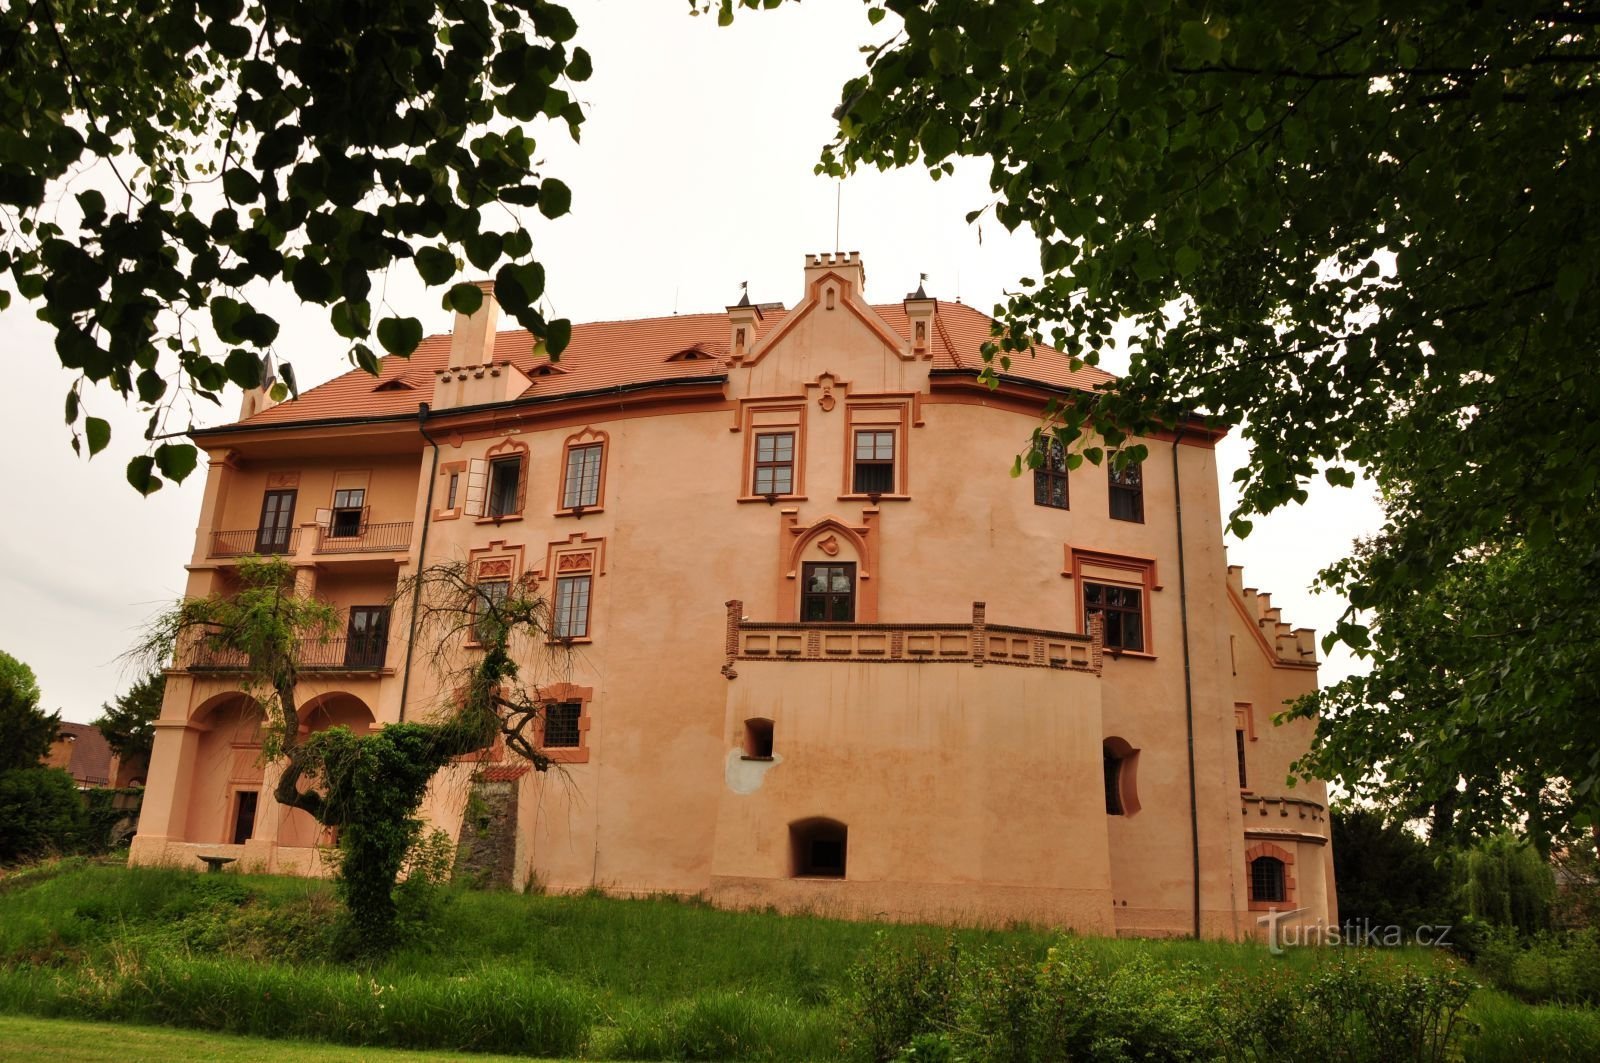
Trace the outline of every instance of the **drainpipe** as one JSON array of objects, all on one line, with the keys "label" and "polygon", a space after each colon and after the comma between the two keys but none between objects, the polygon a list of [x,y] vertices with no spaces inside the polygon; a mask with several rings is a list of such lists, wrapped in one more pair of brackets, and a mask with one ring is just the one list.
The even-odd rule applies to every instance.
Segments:
[{"label": "drainpipe", "polygon": [[437,476],[439,452],[439,445],[427,431],[425,423],[430,411],[429,403],[421,402],[418,409],[418,427],[423,437],[432,447],[432,459],[425,506],[423,527],[419,543],[417,570],[414,574],[409,636],[406,651],[399,715],[400,723],[405,721],[413,652],[417,633],[421,585],[421,576],[425,559],[428,533],[431,524],[432,504]]},{"label": "drainpipe", "polygon": [[1181,494],[1178,457],[1184,426],[1180,423],[1172,445],[1172,462],[1182,638],[1183,646],[1184,688],[1192,867],[1193,937],[1198,940],[1201,936],[1201,895],[1199,841],[1195,755],[1195,736],[1191,658]]}]

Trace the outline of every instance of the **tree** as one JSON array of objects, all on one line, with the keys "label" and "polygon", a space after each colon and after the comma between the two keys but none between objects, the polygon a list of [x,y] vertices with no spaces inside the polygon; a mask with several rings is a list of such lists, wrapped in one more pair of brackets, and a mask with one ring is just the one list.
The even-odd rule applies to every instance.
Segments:
[{"label": "tree", "polygon": [[1331,823],[1340,920],[1363,927],[1402,926],[1409,931],[1421,926],[1449,926],[1457,915],[1447,904],[1453,885],[1448,855],[1434,850],[1400,821],[1376,809],[1347,804],[1332,808]]},{"label": "tree", "polygon": [[165,676],[160,670],[153,670],[140,679],[125,693],[117,697],[113,703],[103,705],[101,715],[94,723],[107,740],[113,751],[124,760],[149,753],[154,741],[154,721],[159,718],[165,687]]},{"label": "tree", "polygon": [[[333,6],[265,0],[187,0],[128,4],[111,0],[33,0],[0,9],[0,270],[55,330],[59,361],[79,376],[67,394],[65,413],[75,446],[95,455],[109,443],[110,425],[86,412],[102,385],[150,410],[146,451],[128,462],[128,480],[145,494],[188,475],[197,463],[193,445],[159,441],[167,415],[189,396],[215,401],[228,384],[250,389],[265,383],[278,323],[250,301],[256,282],[286,282],[303,301],[325,307],[354,364],[376,371],[371,339],[391,353],[409,356],[423,337],[418,319],[393,313],[374,322],[373,273],[410,259],[427,285],[446,287],[444,306],[471,313],[482,301],[476,285],[455,282],[462,252],[475,270],[494,273],[496,298],[556,356],[571,336],[567,320],[546,321],[535,307],[545,285],[530,233],[514,208],[535,207],[548,219],[567,213],[571,196],[563,182],[538,173],[533,121],[560,123],[576,139],[583,113],[562,83],[585,81],[592,68],[586,51],[569,45],[577,26],[566,8],[543,0],[402,0]],[[278,396],[294,389],[293,369],[285,362],[273,387]],[[0,311],[13,297],[0,288]]]},{"label": "tree", "polygon": [[34,673],[29,666],[0,650],[0,773],[37,767],[49,752],[60,730],[60,713],[46,714],[38,707],[40,693]]},{"label": "tree", "polygon": [[[1181,426],[1193,411],[1214,425],[1238,427],[1251,449],[1231,527],[1244,536],[1251,516],[1303,499],[1312,476],[1348,486],[1360,467],[1388,491],[1389,525],[1372,551],[1326,576],[1352,607],[1330,637],[1367,656],[1378,652],[1362,610],[1394,613],[1448,581],[1472,580],[1484,559],[1522,550],[1571,565],[1577,587],[1600,549],[1594,513],[1600,448],[1600,243],[1586,238],[1600,216],[1600,14],[1576,0],[1465,5],[1441,0],[1338,0],[1290,8],[1237,2],[868,0],[869,17],[898,16],[900,29],[868,55],[868,71],[843,87],[838,138],[822,152],[823,172],[920,163],[938,178],[961,156],[988,159],[994,202],[973,214],[1031,230],[1042,241],[1042,269],[1001,306],[989,373],[999,378],[1041,338],[1092,363],[1123,328],[1133,333],[1129,373],[1099,394],[1051,403],[1040,428],[1072,447],[1071,465],[1125,447],[1132,433]],[[1394,733],[1396,712],[1414,737],[1443,736],[1456,753],[1435,759],[1433,743],[1391,765],[1395,772],[1426,773],[1436,793],[1460,781],[1467,744],[1477,762],[1499,757],[1504,775],[1568,795],[1549,817],[1580,824],[1600,821],[1600,746],[1584,681],[1600,662],[1569,594],[1539,603],[1537,627],[1520,624],[1528,610],[1498,608],[1485,587],[1476,600],[1488,608],[1477,662],[1451,674],[1454,697],[1398,705],[1370,696],[1324,718],[1322,769],[1353,777],[1390,761],[1357,758],[1363,727]],[[1549,759],[1547,735],[1571,734],[1570,755]],[[723,19],[769,0],[719,0]],[[1458,732],[1467,701],[1491,723]],[[1526,806],[1505,804],[1497,819],[1510,823]]]},{"label": "tree", "polygon": [[40,766],[60,731],[60,713],[46,714],[39,709],[40,692],[31,667],[0,650],[0,864],[68,850],[79,842],[85,823],[85,811],[73,780],[65,771]]},{"label": "tree", "polygon": [[[264,712],[263,755],[284,765],[273,795],[282,805],[303,810],[325,826],[339,828],[339,885],[361,950],[380,952],[393,941],[396,881],[422,825],[415,815],[435,773],[456,758],[486,748],[498,737],[542,772],[551,766],[527,728],[544,713],[537,686],[527,684],[518,661],[536,661],[548,627],[546,603],[525,584],[499,601],[480,592],[466,564],[444,563],[426,568],[400,586],[395,599],[417,603],[417,642],[427,645],[450,699],[429,723],[393,722],[365,736],[337,726],[302,737],[303,718],[298,693],[302,648],[326,641],[336,629],[333,607],[294,591],[292,568],[280,558],[240,560],[236,593],[183,600],[157,618],[134,654],[153,663],[198,653],[236,663],[244,678],[243,690]],[[468,636],[481,650],[467,648]]]}]

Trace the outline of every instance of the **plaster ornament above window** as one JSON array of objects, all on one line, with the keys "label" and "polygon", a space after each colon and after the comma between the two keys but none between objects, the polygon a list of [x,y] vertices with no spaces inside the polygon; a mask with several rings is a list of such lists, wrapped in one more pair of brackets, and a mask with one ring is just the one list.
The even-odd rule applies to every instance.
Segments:
[{"label": "plaster ornament above window", "polygon": [[818,402],[819,408],[825,412],[829,412],[836,407],[836,401],[833,395],[831,386],[824,386],[822,395],[819,398]]},{"label": "plaster ornament above window", "polygon": [[837,539],[834,535],[829,535],[818,542],[819,549],[825,554],[831,557],[838,555],[840,547]]}]

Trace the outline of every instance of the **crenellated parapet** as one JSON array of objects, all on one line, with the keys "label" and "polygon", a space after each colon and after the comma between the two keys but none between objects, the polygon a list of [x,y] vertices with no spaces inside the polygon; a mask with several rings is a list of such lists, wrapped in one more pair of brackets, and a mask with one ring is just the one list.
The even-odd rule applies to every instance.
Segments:
[{"label": "crenellated parapet", "polygon": [[1230,598],[1259,637],[1262,648],[1279,664],[1301,667],[1317,667],[1315,630],[1307,627],[1293,627],[1281,617],[1281,608],[1273,605],[1270,594],[1244,585],[1242,565],[1228,565],[1227,573]]}]

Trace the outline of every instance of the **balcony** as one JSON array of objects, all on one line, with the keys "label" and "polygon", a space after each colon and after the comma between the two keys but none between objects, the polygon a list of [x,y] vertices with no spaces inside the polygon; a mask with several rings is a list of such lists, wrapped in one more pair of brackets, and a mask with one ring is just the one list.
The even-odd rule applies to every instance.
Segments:
[{"label": "balcony", "polygon": [[[307,642],[301,644],[299,668],[304,672],[375,672],[384,669],[387,651],[387,638],[369,636],[354,638],[331,638],[325,641]],[[202,642],[194,646],[184,655],[185,667],[192,672],[237,673],[247,671],[248,661],[246,655],[236,650],[211,646]]]},{"label": "balcony", "polygon": [[315,554],[329,554],[379,552],[403,552],[409,550],[413,524],[408,522],[379,523],[375,524],[362,522],[351,534],[338,534],[344,530],[335,525],[318,526]]},{"label": "balcony", "polygon": [[977,668],[987,664],[1069,670],[1100,674],[1103,647],[1097,633],[1088,635],[987,623],[984,603],[973,603],[973,621],[966,623],[815,623],[750,621],[742,619],[742,601],[728,602],[727,662],[723,673],[732,678],[736,661],[877,662],[966,664]]},{"label": "balcony", "polygon": [[213,532],[209,550],[209,557],[237,557],[255,554],[264,555],[279,555],[294,554],[299,548],[300,528],[253,528],[241,530]]}]

